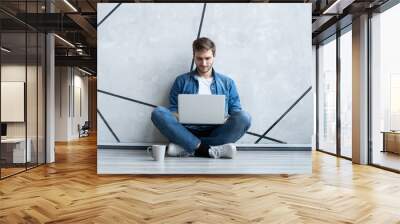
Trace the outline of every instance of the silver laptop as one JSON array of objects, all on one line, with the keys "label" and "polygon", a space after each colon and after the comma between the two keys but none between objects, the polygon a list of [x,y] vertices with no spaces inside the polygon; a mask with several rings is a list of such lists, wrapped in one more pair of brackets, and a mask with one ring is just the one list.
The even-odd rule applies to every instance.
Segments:
[{"label": "silver laptop", "polygon": [[185,124],[223,124],[225,121],[225,95],[208,95],[186,94],[178,94],[178,104],[179,122]]}]

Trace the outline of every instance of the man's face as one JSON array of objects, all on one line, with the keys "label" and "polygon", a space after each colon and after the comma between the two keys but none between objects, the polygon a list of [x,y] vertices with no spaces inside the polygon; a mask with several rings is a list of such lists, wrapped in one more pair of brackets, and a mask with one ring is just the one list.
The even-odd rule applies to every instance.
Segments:
[{"label": "man's face", "polygon": [[200,73],[205,73],[209,72],[212,68],[214,60],[214,56],[213,55],[212,50],[203,50],[199,51],[196,51],[194,54],[194,60],[196,65],[199,72]]}]

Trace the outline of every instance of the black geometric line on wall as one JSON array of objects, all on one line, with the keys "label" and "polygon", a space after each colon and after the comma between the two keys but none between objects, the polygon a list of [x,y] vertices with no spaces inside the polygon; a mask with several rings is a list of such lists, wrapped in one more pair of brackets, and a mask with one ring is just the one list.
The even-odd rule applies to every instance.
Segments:
[{"label": "black geometric line on wall", "polygon": [[[207,3],[204,3],[202,13],[201,19],[198,31],[197,38],[195,39],[199,39],[200,37],[202,26],[204,18],[206,7]],[[194,59],[192,56],[192,60],[190,70],[191,72],[193,69],[194,63]]]},{"label": "black geometric line on wall", "polygon": [[119,3],[104,17],[97,25],[98,28],[112,13],[123,3]]},{"label": "black geometric line on wall", "polygon": [[246,134],[253,135],[251,136],[261,137],[268,140],[283,144],[287,144],[288,143],[277,139],[265,136],[263,136],[259,134],[252,132],[247,131]]},{"label": "black geometric line on wall", "polygon": [[[122,96],[112,93],[102,90],[98,90],[100,89],[96,90],[101,93],[115,97],[129,101],[133,102],[154,108],[158,106],[151,104],[141,101],[126,97]],[[262,135],[251,132],[247,132],[247,134],[259,137],[261,137],[264,139],[270,140],[279,143],[286,144],[286,142],[276,139],[265,136],[260,136]],[[111,129],[108,124],[107,126],[111,131]],[[113,133],[112,130],[111,132]]]},{"label": "black geometric line on wall", "polygon": [[113,96],[119,98],[134,102],[140,104],[151,107],[155,108],[156,107],[158,106],[151,104],[141,101],[126,97],[122,96],[116,94],[101,90],[98,89],[97,91],[101,93]]},{"label": "black geometric line on wall", "polygon": [[267,134],[282,120],[296,105],[311,91],[312,87],[311,85],[293,104],[273,123],[262,135],[255,143],[256,144],[257,144],[261,141],[262,137],[266,136],[266,134]]},{"label": "black geometric line on wall", "polygon": [[97,107],[97,112],[100,116],[100,117],[106,125],[109,130],[117,141],[119,144],[120,142],[120,140],[119,139],[108,123],[104,117],[101,113]]}]

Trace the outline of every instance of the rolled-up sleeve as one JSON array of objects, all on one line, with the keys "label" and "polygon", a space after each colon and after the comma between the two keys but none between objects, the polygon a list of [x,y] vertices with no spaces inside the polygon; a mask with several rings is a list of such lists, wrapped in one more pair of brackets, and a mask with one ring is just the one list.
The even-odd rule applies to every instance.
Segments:
[{"label": "rolled-up sleeve", "polygon": [[229,96],[229,102],[228,113],[231,114],[235,112],[241,111],[242,110],[239,96],[237,90],[235,82],[232,80],[230,81]]},{"label": "rolled-up sleeve", "polygon": [[172,112],[177,112],[178,110],[178,95],[180,92],[181,86],[181,82],[178,78],[176,79],[175,79],[174,83],[170,91],[169,98],[169,104],[170,104],[168,109]]}]

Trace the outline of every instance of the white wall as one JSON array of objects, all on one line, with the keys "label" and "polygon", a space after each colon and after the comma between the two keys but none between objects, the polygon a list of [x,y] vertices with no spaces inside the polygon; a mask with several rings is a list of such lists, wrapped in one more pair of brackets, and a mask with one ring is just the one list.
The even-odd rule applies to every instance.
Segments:
[{"label": "white wall", "polygon": [[67,134],[67,120],[66,116],[68,116],[68,98],[69,100],[68,91],[68,87],[69,83],[68,78],[68,67],[56,67],[55,70],[55,127],[55,141],[65,141],[68,139]]},{"label": "white wall", "polygon": [[[26,69],[25,65],[21,65],[15,64],[13,65],[2,65],[1,68],[1,80],[4,81],[18,81],[25,82],[25,73],[26,73],[25,69]],[[11,123],[7,123],[7,137],[25,137],[25,123],[23,122],[9,122]],[[28,66],[28,71],[32,71],[33,67]],[[0,109],[4,110],[7,108],[2,108]]]},{"label": "white wall", "polygon": [[[5,82],[10,81],[26,82],[25,77],[27,72],[28,84],[27,91],[27,109],[28,131],[28,138],[29,134],[34,132],[36,137],[36,122],[37,118],[36,111],[37,104],[36,100],[36,79],[32,76],[36,76],[36,66],[29,66],[14,64],[7,65],[1,65],[1,75],[2,73],[1,81]],[[7,122],[7,137],[25,137],[25,122]],[[6,110],[8,108],[2,108],[2,110]]]},{"label": "white wall", "polygon": [[73,106],[72,111],[71,128],[72,126],[71,134],[74,138],[78,137],[79,133],[77,128],[78,124],[83,125],[85,121],[88,121],[88,77],[86,76],[84,77],[80,75],[84,74],[78,71],[78,75],[76,74],[77,70],[75,70],[74,81],[73,86],[74,84],[74,93],[75,95],[73,96],[74,102],[74,108]]},{"label": "white wall", "polygon": [[88,78],[81,72],[75,68],[69,67],[56,67],[56,80],[55,87],[56,85],[55,98],[55,121],[56,125],[55,130],[55,141],[68,141],[78,138],[78,124],[83,125],[84,122],[88,120]]},{"label": "white wall", "polygon": [[[33,161],[36,161],[36,153],[39,153],[39,163],[44,162],[44,141],[44,111],[44,83],[42,69],[41,65],[38,67],[30,65],[12,63],[14,64],[3,64],[1,67],[1,82],[10,82],[17,81],[26,83],[26,108],[22,108],[22,110],[26,110],[27,119],[23,122],[7,122],[7,138],[19,138],[27,136],[31,143],[31,148]],[[1,110],[6,110],[10,108],[1,108]],[[8,96],[2,96],[3,98]]]}]

